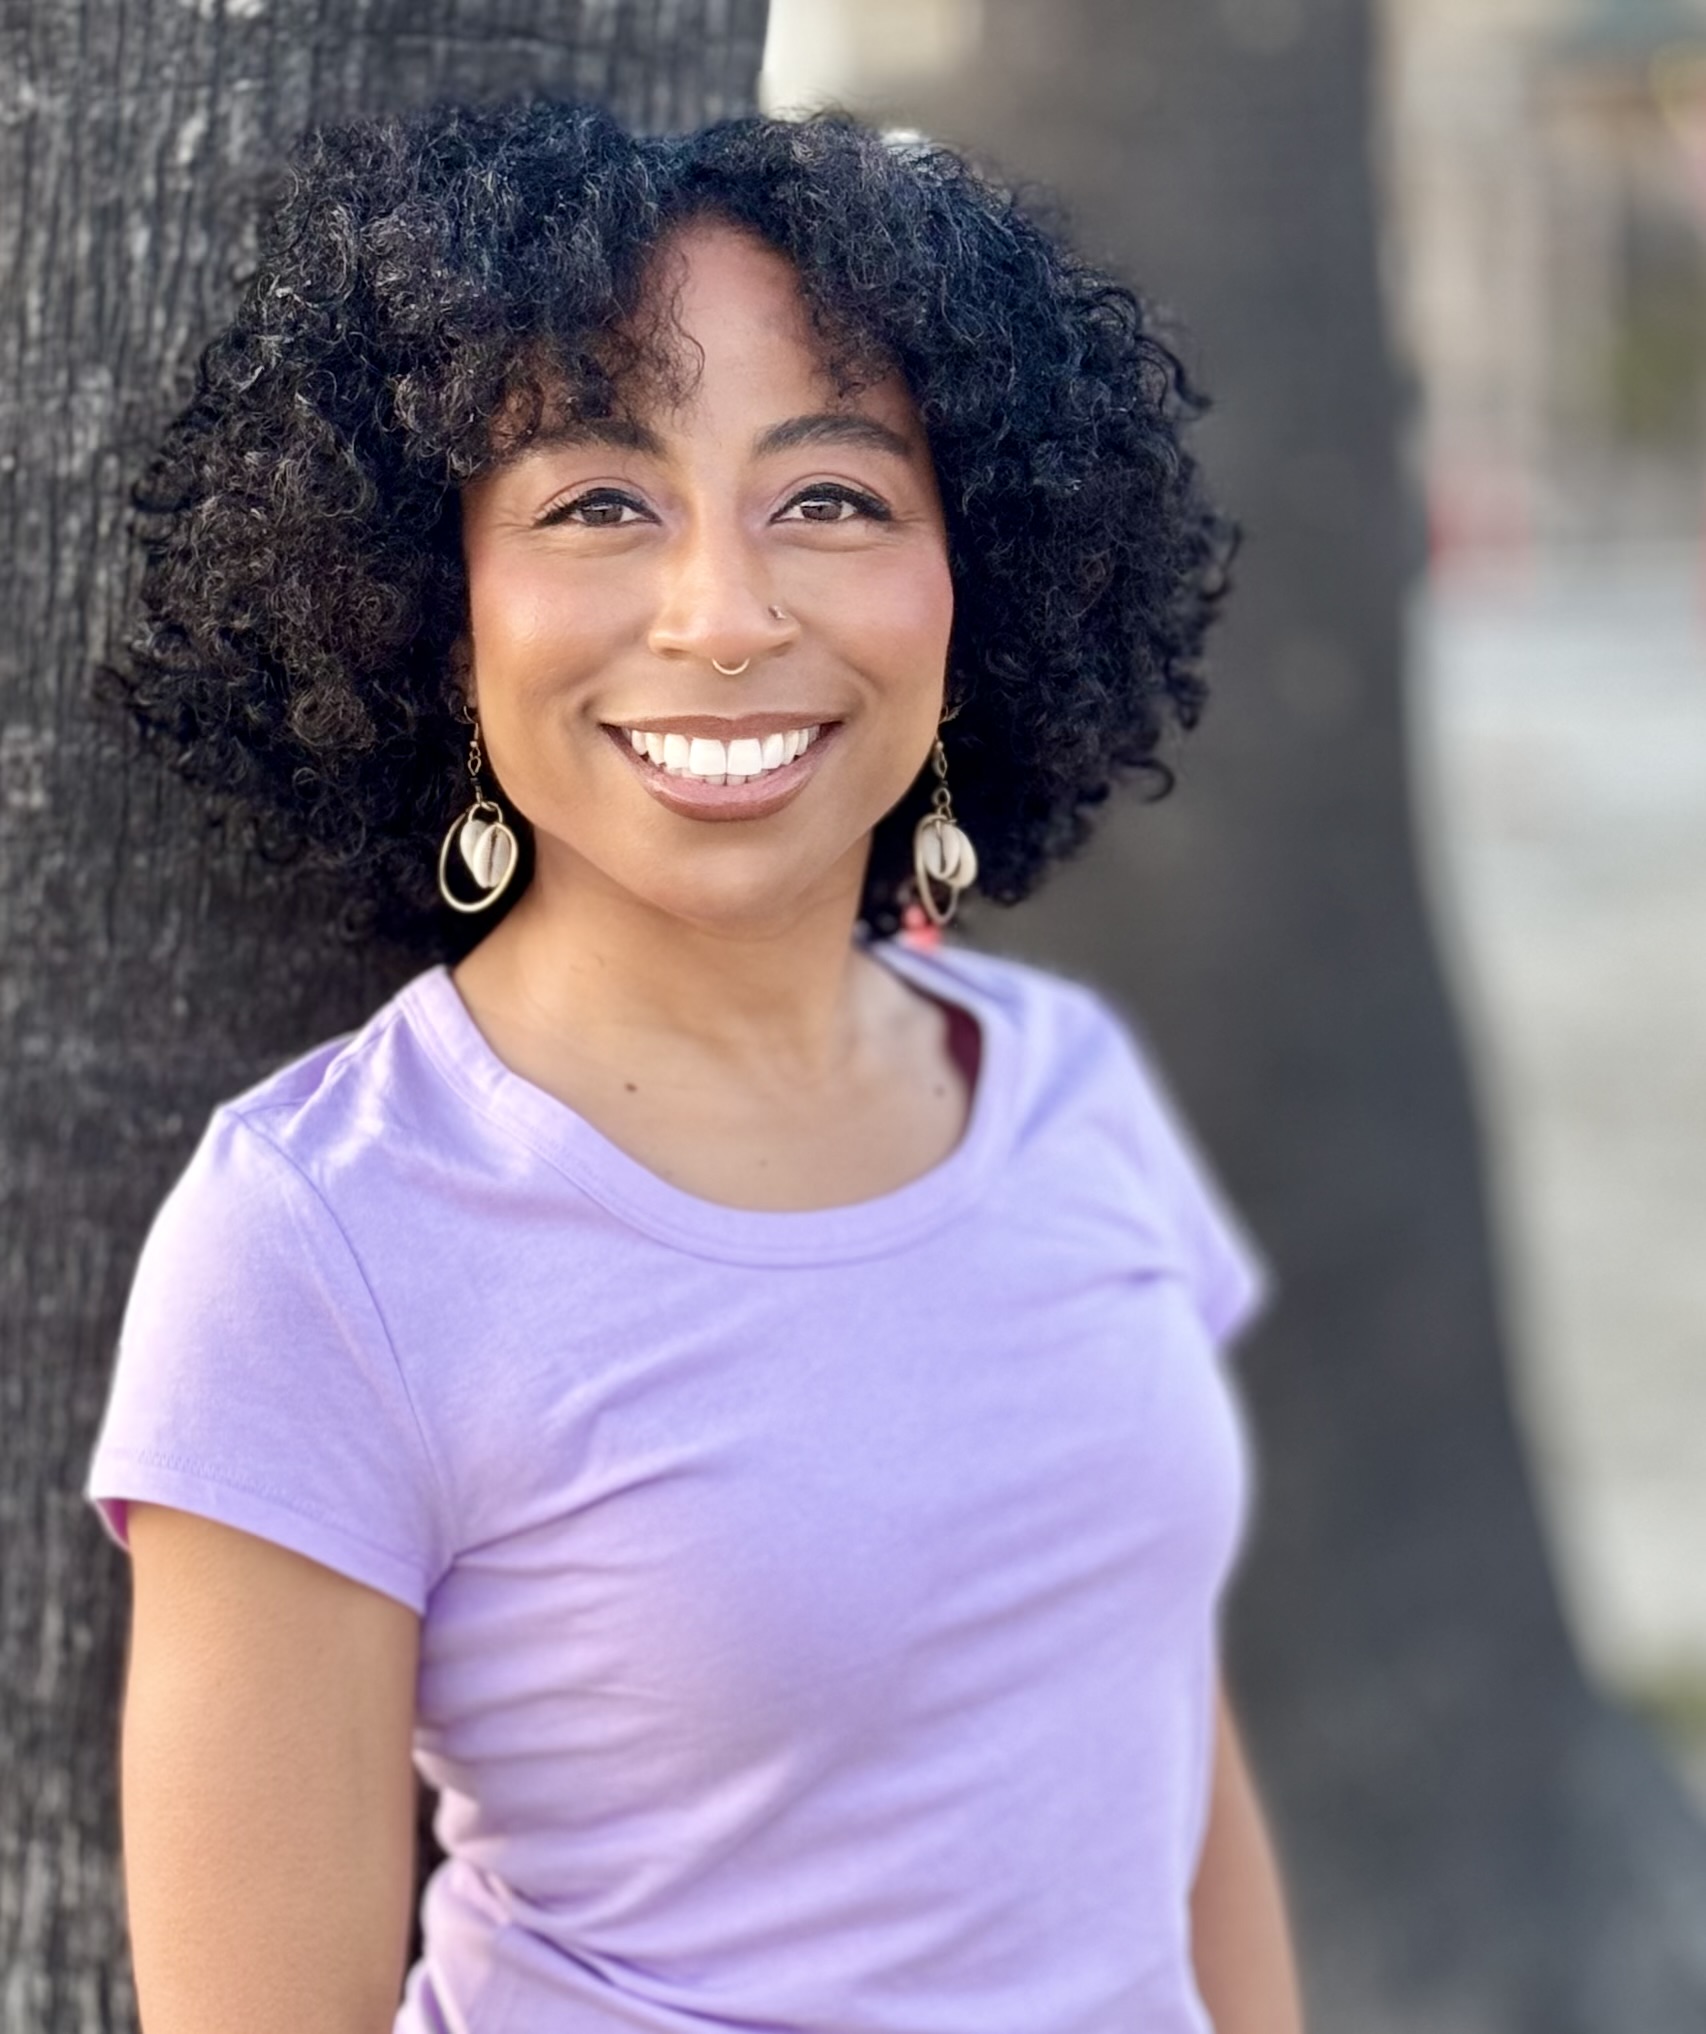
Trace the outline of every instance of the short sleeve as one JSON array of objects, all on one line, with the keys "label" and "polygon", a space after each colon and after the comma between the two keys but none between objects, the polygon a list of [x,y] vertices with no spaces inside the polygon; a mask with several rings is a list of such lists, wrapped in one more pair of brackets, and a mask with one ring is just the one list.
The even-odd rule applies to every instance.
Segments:
[{"label": "short sleeve", "polygon": [[1178,1243],[1196,1308],[1213,1342],[1228,1344],[1267,1308],[1275,1287],[1271,1264],[1228,1198],[1212,1166],[1160,1072],[1153,1051],[1141,1031],[1109,1012],[1109,1018],[1119,1032],[1131,1075],[1139,1160],[1162,1205],[1162,1216]]},{"label": "short sleeve", "polygon": [[447,1561],[444,1507],[431,1453],[372,1295],[343,1231],[312,1184],[263,1129],[222,1108],[148,1231],[127,1302],[109,1395],[83,1491],[111,1538],[128,1551],[128,1500],[171,1504],[267,1538],[422,1610]]}]

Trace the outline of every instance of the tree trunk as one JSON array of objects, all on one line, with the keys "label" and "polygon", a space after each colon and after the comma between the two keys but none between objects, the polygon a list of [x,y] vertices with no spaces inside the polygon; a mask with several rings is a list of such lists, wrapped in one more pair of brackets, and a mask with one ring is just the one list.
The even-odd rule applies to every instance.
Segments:
[{"label": "tree trunk", "polygon": [[1185,350],[1218,401],[1198,448],[1248,537],[1215,659],[1221,697],[1185,750],[1173,799],[1116,810],[1091,855],[1013,917],[982,910],[979,937],[1102,982],[1138,1015],[1278,1273],[1279,1302],[1238,1357],[1258,1448],[1258,1511],[1227,1625],[1232,1676],[1287,1861],[1316,2034],[1605,2034],[1706,2024],[1706,1837],[1644,1734],[1585,1687],[1558,1610],[1511,1411],[1484,1212],[1477,1123],[1419,892],[1407,799],[1401,684],[1402,599],[1421,562],[1420,514],[1399,476],[1400,391],[1383,335],[1371,160],[1371,18],[1363,0],[986,0],[984,52],[954,83],[882,110],[1056,187],[1088,243],[1189,320]]},{"label": "tree trunk", "polygon": [[0,0],[0,913],[5,1049],[0,1084],[0,2034],[83,2034],[135,2025],[118,1860],[116,1735],[129,1574],[79,1493],[112,1365],[115,1328],[145,1225],[216,1104],[289,1056],[360,1021],[418,965],[382,951],[329,959],[305,898],[204,828],[175,780],[127,772],[85,701],[125,595],[124,492],[154,434],[188,394],[195,353],[234,307],[233,276],[251,259],[255,203],[267,175],[302,128],[372,110],[536,92],[604,100],[637,125],[669,130],[754,106],[766,3],[762,0]]}]

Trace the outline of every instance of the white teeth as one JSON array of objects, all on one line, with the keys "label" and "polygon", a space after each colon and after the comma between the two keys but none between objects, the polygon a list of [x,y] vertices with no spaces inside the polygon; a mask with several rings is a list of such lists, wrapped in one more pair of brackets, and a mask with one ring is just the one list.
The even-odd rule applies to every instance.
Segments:
[{"label": "white teeth", "polygon": [[718,739],[658,733],[640,728],[622,728],[633,750],[672,775],[690,774],[700,782],[737,784],[751,781],[796,760],[821,732],[821,723],[757,737],[737,738],[726,743]]}]

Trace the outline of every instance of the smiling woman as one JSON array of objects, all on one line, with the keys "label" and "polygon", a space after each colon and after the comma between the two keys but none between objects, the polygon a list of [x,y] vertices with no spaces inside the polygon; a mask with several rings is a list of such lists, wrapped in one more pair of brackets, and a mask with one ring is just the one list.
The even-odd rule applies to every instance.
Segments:
[{"label": "smiling woman", "polygon": [[[1245,1433],[1220,1358],[1265,1297],[1268,1274],[1131,1032],[1088,990],[1007,960],[892,938],[909,903],[941,923],[965,891],[1011,902],[1082,836],[1087,811],[1202,704],[1198,653],[1231,545],[1177,436],[1197,400],[1127,289],[1084,264],[957,157],[829,118],[642,141],[586,107],[536,106],[369,124],[305,143],[259,270],[144,486],[142,624],[115,686],[143,731],[431,962],[351,1036],[327,1041],[217,1110],[144,1246],[86,1492],[138,1570],[124,1738],[126,1878],[140,1998],[149,2028],[369,2029],[424,2034],[731,2025],[868,2034],[1203,2034],[1293,2034],[1297,2015],[1277,1879],[1219,1686],[1217,1612],[1247,1514]],[[407,1973],[409,1760],[441,1795],[421,1957]]]},{"label": "smiling woman", "polygon": [[495,773],[532,826],[537,862],[533,893],[482,949],[488,964],[558,901],[584,922],[605,895],[625,915],[640,898],[670,919],[719,924],[790,920],[822,893],[857,896],[873,827],[907,795],[941,717],[954,605],[944,518],[928,443],[905,382],[893,372],[842,398],[821,359],[791,264],[748,230],[694,222],[661,246],[646,288],[669,300],[677,350],[666,398],[615,428],[559,429],[523,446],[462,489],[469,628],[456,647]]}]

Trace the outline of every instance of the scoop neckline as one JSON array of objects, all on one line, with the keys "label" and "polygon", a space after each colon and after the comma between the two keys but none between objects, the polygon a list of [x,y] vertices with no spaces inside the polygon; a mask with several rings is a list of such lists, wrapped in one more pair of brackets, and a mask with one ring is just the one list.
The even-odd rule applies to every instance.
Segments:
[{"label": "scoop neckline", "polygon": [[744,1264],[809,1264],[879,1255],[909,1244],[953,1218],[971,1203],[1001,1161],[1010,1135],[1015,1035],[1006,1010],[955,964],[954,952],[927,951],[889,938],[864,942],[861,949],[935,1000],[961,1009],[978,1028],[980,1045],[977,1077],[961,1139],[936,1165],[895,1189],[863,1200],[810,1210],[753,1210],[711,1201],[671,1184],[613,1142],[563,1100],[510,1069],[487,1041],[443,962],[407,983],[399,998],[439,1071],[465,1098],[625,1224],[688,1253]]}]

